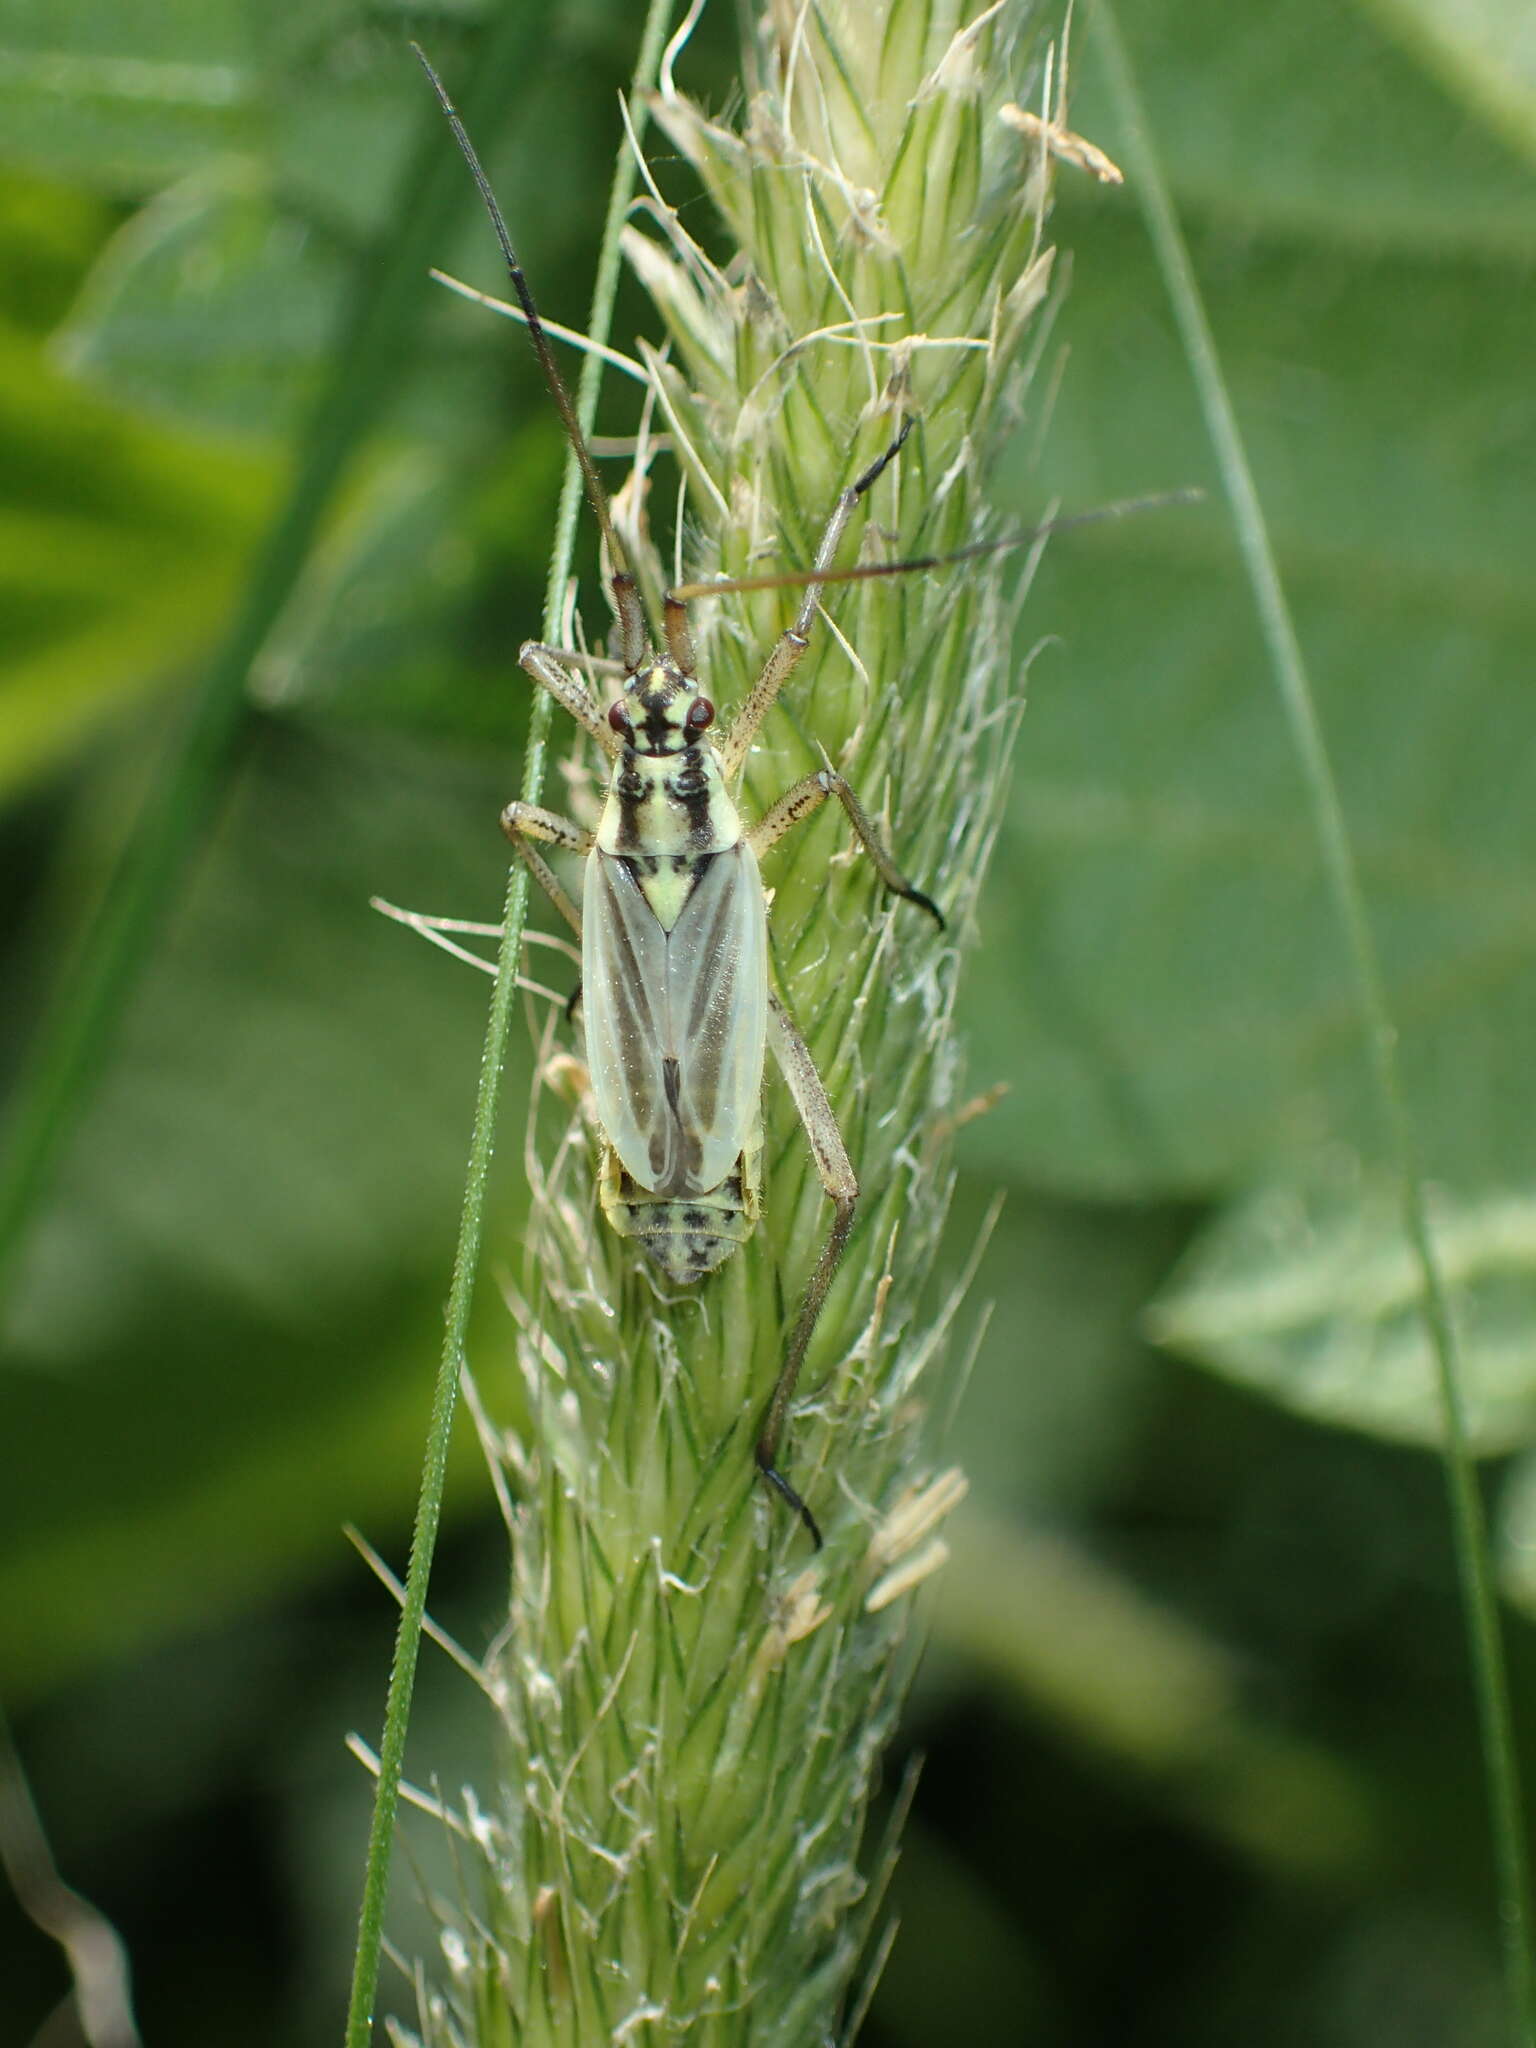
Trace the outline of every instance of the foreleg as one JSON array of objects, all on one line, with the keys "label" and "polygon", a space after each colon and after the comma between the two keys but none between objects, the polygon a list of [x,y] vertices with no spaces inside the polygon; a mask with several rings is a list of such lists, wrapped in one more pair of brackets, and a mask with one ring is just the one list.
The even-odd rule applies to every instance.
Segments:
[{"label": "foreleg", "polygon": [[529,641],[522,646],[519,656],[520,664],[530,676],[549,692],[594,739],[609,758],[616,757],[621,743],[584,683],[563,666],[559,651],[541,643]]},{"label": "foreleg", "polygon": [[581,932],[581,915],[560,881],[532,842],[540,841],[580,855],[591,853],[593,835],[567,818],[538,806],[514,800],[502,812],[500,821],[503,832],[561,916],[579,936]]}]

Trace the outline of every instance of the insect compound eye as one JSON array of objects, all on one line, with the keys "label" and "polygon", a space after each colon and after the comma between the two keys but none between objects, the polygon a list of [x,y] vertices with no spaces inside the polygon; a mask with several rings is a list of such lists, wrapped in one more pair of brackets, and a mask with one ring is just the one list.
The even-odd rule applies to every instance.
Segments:
[{"label": "insect compound eye", "polygon": [[614,731],[621,734],[629,734],[632,730],[632,721],[624,698],[614,700],[608,711],[608,722]]},{"label": "insect compound eye", "polygon": [[690,704],[686,717],[687,728],[692,732],[702,732],[712,724],[715,716],[715,710],[711,701],[701,695]]}]

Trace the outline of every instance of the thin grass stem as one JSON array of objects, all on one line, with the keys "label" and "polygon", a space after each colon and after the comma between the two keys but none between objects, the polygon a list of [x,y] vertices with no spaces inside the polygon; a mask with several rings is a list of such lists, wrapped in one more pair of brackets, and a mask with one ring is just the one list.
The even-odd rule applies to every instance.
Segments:
[{"label": "thin grass stem", "polygon": [[1536,2045],[1536,1979],[1531,1946],[1531,1891],[1508,1680],[1482,1502],[1469,1445],[1457,1342],[1449,1294],[1431,1233],[1417,1140],[1401,1077],[1394,1023],[1335,777],[1254,480],[1186,245],[1162,171],[1111,0],[1096,0],[1091,16],[1123,134],[1126,156],[1189,362],[1231,512],[1277,686],[1307,787],[1327,884],[1348,950],[1385,1134],[1400,1186],[1404,1230],[1422,1281],[1422,1314],[1435,1362],[1454,1545],[1480,1724],[1499,1889],[1499,1918],[1513,2039],[1523,2048]]},{"label": "thin grass stem", "polygon": [[[528,871],[514,860],[509,869],[500,952],[487,1022],[442,1349],[427,1436],[417,1510],[386,1705],[346,2033],[347,2048],[367,2048],[376,1998],[393,1837],[428,1586],[440,1517],[450,1434],[483,1235],[485,1198],[511,1011],[517,987],[528,894]],[[618,277],[620,234],[636,176],[627,146],[617,156],[588,329],[599,344],[607,341]],[[572,558],[583,483],[574,450],[567,461],[545,600],[545,631],[554,638]],[[651,0],[631,90],[638,122],[644,123],[643,94],[654,79],[672,10],[671,0]],[[522,793],[525,801],[536,803],[542,786],[552,699],[537,692],[531,720]],[[583,433],[590,432],[604,363],[595,352],[584,361],[575,405]]]}]

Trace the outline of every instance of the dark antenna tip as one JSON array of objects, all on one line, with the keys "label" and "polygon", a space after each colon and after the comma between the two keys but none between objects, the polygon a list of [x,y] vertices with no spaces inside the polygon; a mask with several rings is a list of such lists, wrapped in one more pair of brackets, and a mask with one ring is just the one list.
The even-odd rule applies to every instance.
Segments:
[{"label": "dark antenna tip", "polygon": [[627,560],[618,542],[606,496],[577,417],[571,395],[557,365],[525,275],[516,254],[494,193],[457,109],[433,65],[419,44],[412,40],[410,47],[433,89],[490,218],[515,293],[525,317],[530,339],[579,465],[590,504],[599,525],[615,578],[629,574]]}]

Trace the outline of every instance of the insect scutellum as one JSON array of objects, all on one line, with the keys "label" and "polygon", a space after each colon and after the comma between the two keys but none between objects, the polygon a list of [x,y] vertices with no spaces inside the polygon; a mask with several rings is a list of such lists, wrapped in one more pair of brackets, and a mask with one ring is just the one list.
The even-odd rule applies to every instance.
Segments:
[{"label": "insect scutellum", "polygon": [[[748,825],[731,793],[762,722],[806,649],[822,585],[888,569],[835,569],[835,555],[857,504],[899,452],[913,424],[906,418],[883,454],[838,496],[808,572],[681,587],[665,595],[661,646],[652,646],[638,590],[616,533],[610,507],[497,204],[457,112],[423,52],[417,51],[489,213],[537,357],[575,453],[609,559],[623,684],[605,712],[562,650],[531,640],[520,649],[520,664],[591,736],[612,765],[605,803],[595,832],[543,807],[515,800],[502,812],[501,827],[548,897],[582,940],[581,997],[592,1095],[603,1142],[598,1194],[607,1220],[674,1282],[701,1280],[751,1236],[761,1210],[762,1076],[769,1045],[785,1078],[834,1217],[798,1306],[756,1443],[756,1464],[821,1546],[818,1523],[776,1462],[799,1372],[853,1225],[859,1185],[811,1053],[770,983],[766,913],[758,856],[834,796],[887,889],[945,923],[935,903],[902,876],[847,782],[827,758]],[[697,675],[687,610],[690,598],[772,587],[800,587],[803,598],[730,725],[721,733]],[[578,909],[539,849],[547,845],[584,859],[582,902]]]}]

